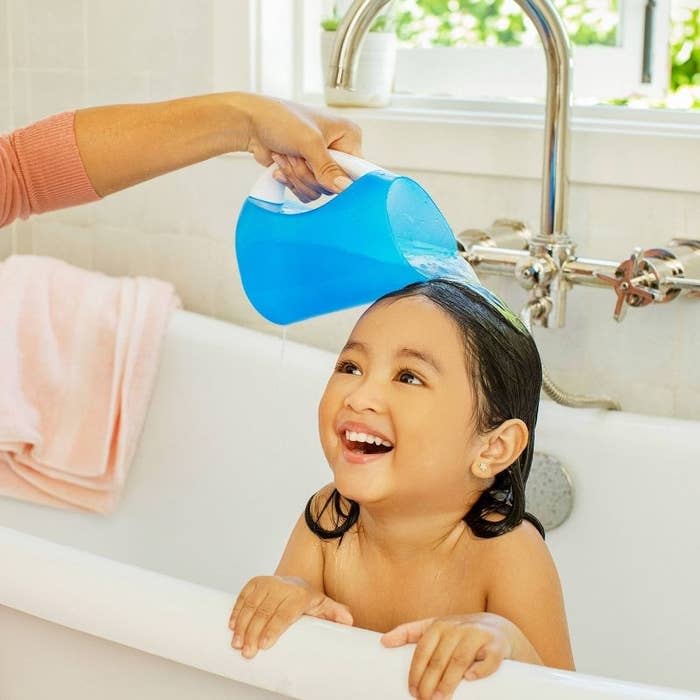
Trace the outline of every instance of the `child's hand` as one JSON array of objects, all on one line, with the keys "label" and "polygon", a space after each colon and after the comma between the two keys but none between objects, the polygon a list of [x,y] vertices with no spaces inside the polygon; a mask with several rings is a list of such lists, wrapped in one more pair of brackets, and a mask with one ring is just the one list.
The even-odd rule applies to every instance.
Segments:
[{"label": "child's hand", "polygon": [[504,618],[490,613],[479,613],[426,619],[400,625],[382,636],[381,640],[385,647],[396,647],[411,643],[417,643],[409,673],[409,691],[412,696],[424,700],[443,700],[450,697],[462,678],[470,680],[486,676],[494,672],[504,658],[510,658],[512,649],[511,623]]},{"label": "child's hand", "polygon": [[285,630],[304,614],[348,625],[353,625],[353,618],[348,608],[326,596],[321,592],[312,588],[302,579],[290,577],[262,576],[251,579],[239,594],[229,619],[229,627],[234,632],[232,647],[242,650],[243,657],[253,658],[259,649],[266,649],[273,645]]}]

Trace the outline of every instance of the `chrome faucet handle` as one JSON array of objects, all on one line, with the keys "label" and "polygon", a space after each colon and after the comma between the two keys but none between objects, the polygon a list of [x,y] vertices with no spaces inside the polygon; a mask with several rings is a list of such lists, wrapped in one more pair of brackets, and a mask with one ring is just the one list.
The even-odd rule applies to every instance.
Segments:
[{"label": "chrome faucet handle", "polygon": [[614,276],[607,275],[600,272],[595,273],[596,277],[612,286],[617,296],[613,317],[616,321],[621,322],[624,318],[627,306],[641,307],[660,300],[664,296],[656,289],[650,286],[658,284],[658,279],[652,268],[647,262],[646,257],[658,257],[658,251],[654,249],[643,251],[641,247],[636,247],[629,259],[622,262],[615,271]]}]

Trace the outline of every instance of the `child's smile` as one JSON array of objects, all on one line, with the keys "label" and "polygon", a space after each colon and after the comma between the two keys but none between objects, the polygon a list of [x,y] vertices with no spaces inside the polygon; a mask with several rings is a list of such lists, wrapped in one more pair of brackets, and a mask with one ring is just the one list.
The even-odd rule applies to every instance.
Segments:
[{"label": "child's smile", "polygon": [[381,457],[394,449],[394,444],[391,439],[379,431],[363,423],[347,421],[343,421],[338,428],[339,437],[344,448],[343,455],[347,462],[358,464],[365,464]]}]

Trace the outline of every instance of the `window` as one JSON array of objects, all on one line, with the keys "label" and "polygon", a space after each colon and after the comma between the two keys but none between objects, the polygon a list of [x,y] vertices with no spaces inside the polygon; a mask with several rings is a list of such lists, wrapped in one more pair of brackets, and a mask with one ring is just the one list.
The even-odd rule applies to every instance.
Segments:
[{"label": "window", "polygon": [[[392,13],[400,43],[394,91],[398,95],[440,98],[541,101],[545,92],[545,60],[536,30],[514,0],[393,0]],[[573,85],[575,101],[580,104],[640,102],[647,105],[666,95],[670,83],[671,69],[691,86],[695,79],[697,100],[700,107],[700,72],[693,78],[694,70],[700,71],[700,11],[695,0],[554,0],[572,41],[573,53]],[[305,97],[320,93],[322,83],[319,53],[319,26],[330,5],[336,5],[342,14],[351,0],[303,0],[297,26],[303,31],[298,59],[302,68],[298,96]],[[686,98],[680,106],[690,106],[694,98]],[[675,48],[672,58],[668,47],[672,40]]]}]

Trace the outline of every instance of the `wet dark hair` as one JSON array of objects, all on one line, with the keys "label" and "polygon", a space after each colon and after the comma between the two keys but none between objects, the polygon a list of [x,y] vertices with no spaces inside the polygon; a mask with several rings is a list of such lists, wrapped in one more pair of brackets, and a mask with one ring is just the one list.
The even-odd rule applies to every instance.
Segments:
[{"label": "wet dark hair", "polygon": [[[531,467],[534,449],[534,432],[538,411],[542,372],[540,357],[533,338],[516,315],[495,296],[482,287],[470,286],[446,279],[436,279],[417,283],[381,297],[375,304],[388,300],[422,296],[430,300],[453,320],[459,328],[469,359],[467,368],[476,391],[476,429],[481,433],[494,429],[508,419],[521,419],[529,430],[529,439],[525,448],[513,464],[496,475],[491,486],[482,493],[463,519],[477,537],[489,538],[508,533],[525,519],[533,523],[544,539],[544,529],[537,519],[525,511],[525,486]],[[334,488],[325,503],[319,507],[312,507],[315,496],[308,501],[305,511],[306,524],[312,532],[322,539],[341,538],[357,521],[360,510],[357,502],[345,498]],[[329,530],[320,525],[321,517],[329,507],[335,528]],[[494,520],[489,518],[493,513],[504,517]]]}]

